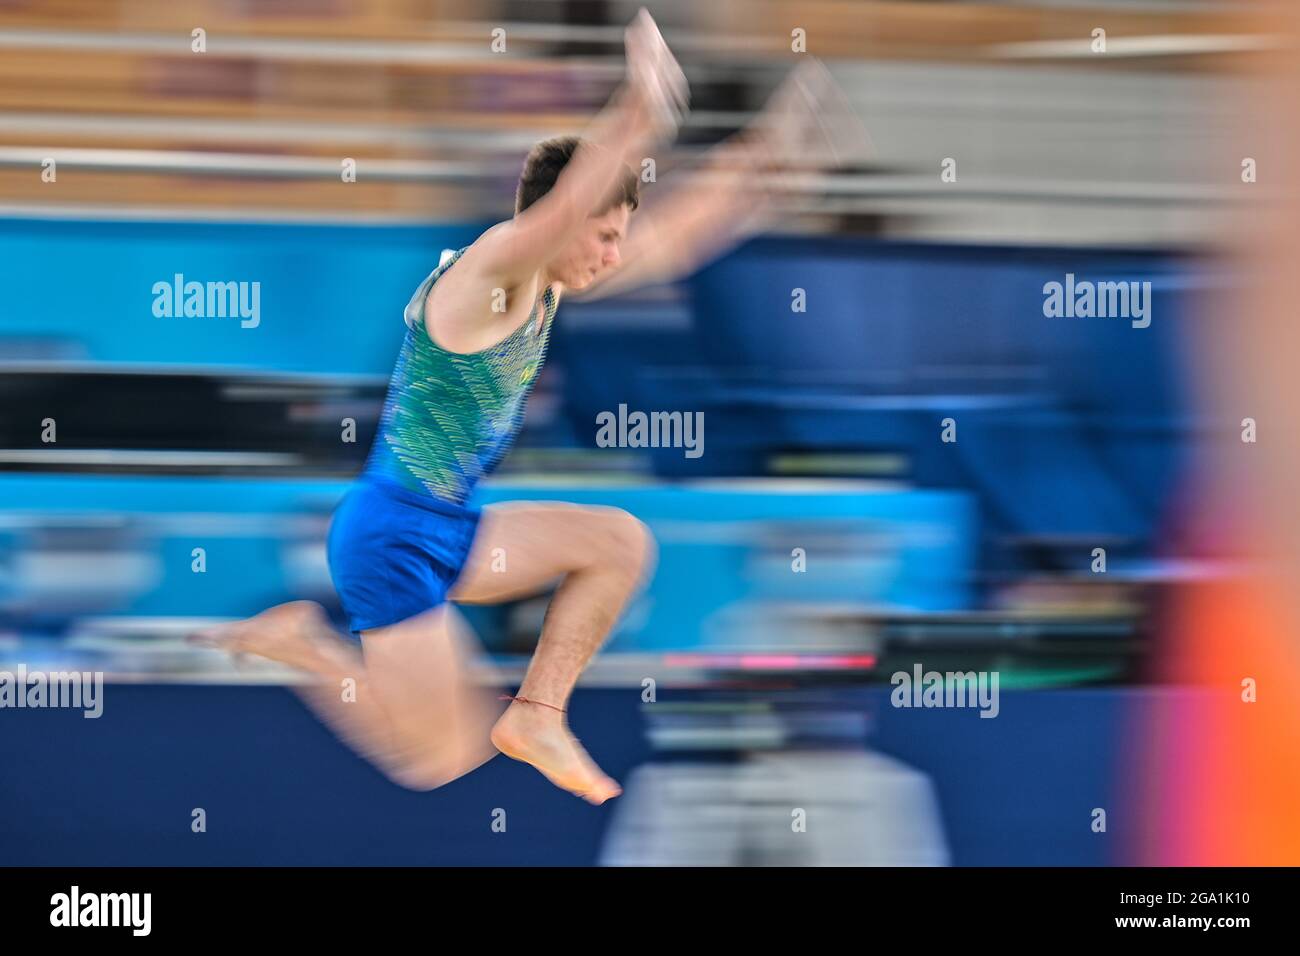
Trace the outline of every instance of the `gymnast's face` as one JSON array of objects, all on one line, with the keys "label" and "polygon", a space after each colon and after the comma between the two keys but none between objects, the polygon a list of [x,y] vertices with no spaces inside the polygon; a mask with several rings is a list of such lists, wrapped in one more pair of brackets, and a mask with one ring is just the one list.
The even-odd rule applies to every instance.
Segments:
[{"label": "gymnast's face", "polygon": [[617,267],[620,262],[620,246],[626,234],[630,217],[630,210],[627,204],[619,204],[603,214],[589,217],[584,225],[550,265],[548,271],[567,288],[577,290],[585,288],[602,274]]}]

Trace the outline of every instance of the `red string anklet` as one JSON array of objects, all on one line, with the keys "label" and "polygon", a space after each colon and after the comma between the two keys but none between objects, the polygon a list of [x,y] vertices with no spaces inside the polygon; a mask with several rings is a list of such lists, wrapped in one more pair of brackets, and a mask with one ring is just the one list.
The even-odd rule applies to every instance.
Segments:
[{"label": "red string anklet", "polygon": [[502,695],[497,699],[516,701],[535,704],[557,710],[561,713],[568,713],[565,709],[539,701],[519,696]]}]

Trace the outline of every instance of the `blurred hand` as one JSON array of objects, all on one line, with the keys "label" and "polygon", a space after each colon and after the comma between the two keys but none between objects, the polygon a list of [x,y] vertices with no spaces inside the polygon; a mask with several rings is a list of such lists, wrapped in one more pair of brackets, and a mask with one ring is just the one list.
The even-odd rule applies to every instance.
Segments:
[{"label": "blurred hand", "polygon": [[652,17],[643,7],[625,31],[628,89],[644,112],[655,136],[663,139],[673,135],[684,117],[689,100],[689,87],[684,73],[669,49]]},{"label": "blurred hand", "polygon": [[839,167],[864,158],[871,153],[870,141],[859,118],[825,66],[814,58],[808,57],[789,73],[748,129],[753,142],[765,151],[767,162],[780,167]]}]

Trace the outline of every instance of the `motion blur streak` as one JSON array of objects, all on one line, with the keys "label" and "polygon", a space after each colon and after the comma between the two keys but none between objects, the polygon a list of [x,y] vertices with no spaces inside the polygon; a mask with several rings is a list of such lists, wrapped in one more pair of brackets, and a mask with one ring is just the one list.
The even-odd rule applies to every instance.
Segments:
[{"label": "motion blur streak", "polygon": [[1210,357],[1216,411],[1230,426],[1250,417],[1270,433],[1255,444],[1226,449],[1199,472],[1204,482],[1195,516],[1202,542],[1240,562],[1238,574],[1185,585],[1164,631],[1164,677],[1202,690],[1161,695],[1136,720],[1154,760],[1135,771],[1148,783],[1140,863],[1159,865],[1261,866],[1294,865],[1300,854],[1300,697],[1295,692],[1300,676],[1300,518],[1295,499],[1300,477],[1300,447],[1295,440],[1294,416],[1298,398],[1294,362],[1300,351],[1300,332],[1295,319],[1295,264],[1300,253],[1300,223],[1294,195],[1295,175],[1300,172],[1300,70],[1293,51],[1300,40],[1300,7],[1279,9],[1270,34],[1291,39],[1286,51],[1256,64],[1267,73],[1273,95],[1250,104],[1259,163],[1271,167],[1270,179],[1288,184],[1288,200],[1238,226],[1232,264],[1252,279],[1243,295],[1215,297],[1211,338],[1202,354]]}]

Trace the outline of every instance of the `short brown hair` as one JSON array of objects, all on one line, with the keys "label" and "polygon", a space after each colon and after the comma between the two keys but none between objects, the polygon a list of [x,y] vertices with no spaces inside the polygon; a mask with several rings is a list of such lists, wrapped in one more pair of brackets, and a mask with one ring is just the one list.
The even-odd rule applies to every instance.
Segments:
[{"label": "short brown hair", "polygon": [[[577,137],[570,136],[545,140],[535,145],[528,154],[516,191],[516,215],[528,208],[553,188],[561,172],[584,141]],[[606,203],[593,212],[600,215],[621,204],[626,204],[632,212],[639,206],[639,183],[636,174],[625,163],[619,178]]]}]

